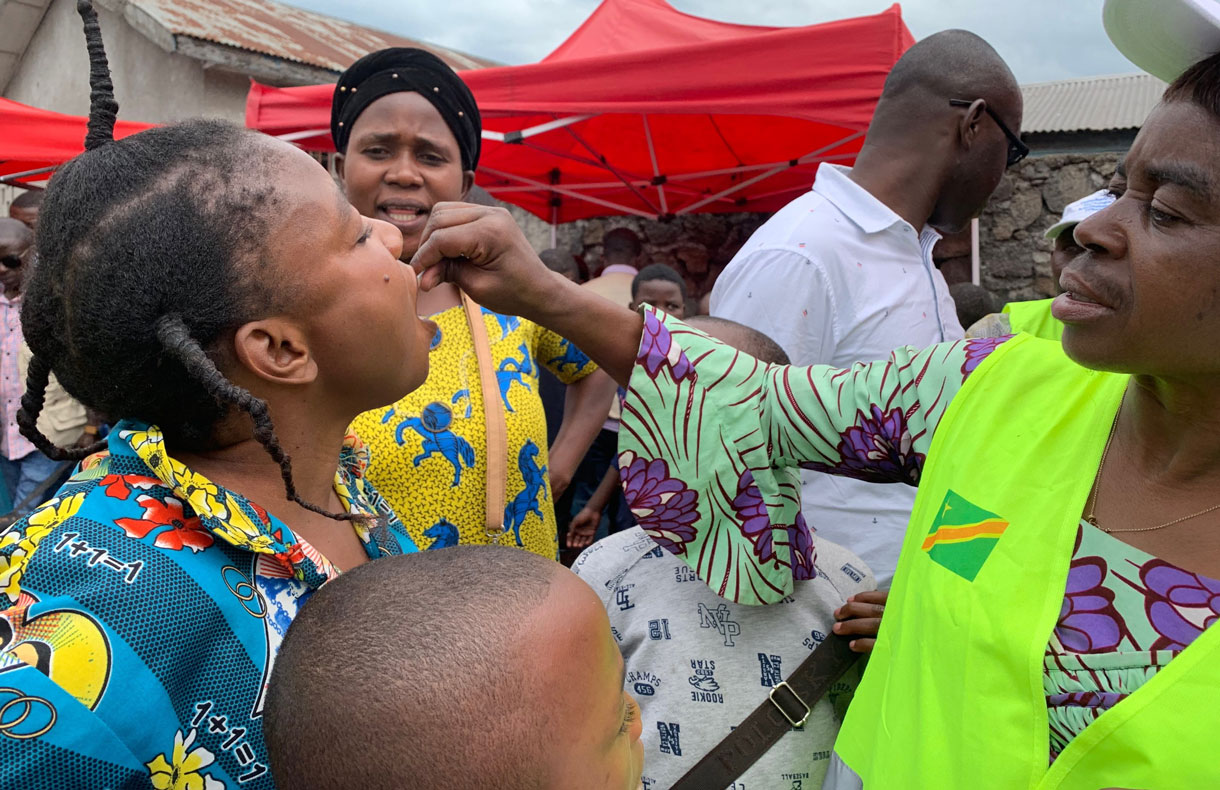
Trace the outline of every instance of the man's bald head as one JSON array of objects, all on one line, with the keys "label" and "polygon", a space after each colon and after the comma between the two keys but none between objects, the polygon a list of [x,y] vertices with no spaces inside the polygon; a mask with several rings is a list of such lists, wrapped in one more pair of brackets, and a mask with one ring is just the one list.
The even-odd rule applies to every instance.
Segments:
[{"label": "man's bald head", "polygon": [[[979,215],[1006,168],[1009,142],[995,119],[1019,136],[1023,112],[1022,96],[1014,75],[996,51],[985,40],[965,30],[946,30],[915,43],[896,63],[885,83],[857,164],[863,169],[888,170],[897,182],[891,185],[924,211],[932,207],[926,222],[942,232],[955,232],[967,226],[971,217]],[[913,184],[908,176],[916,171],[921,175]]]},{"label": "man's bald head", "polygon": [[580,282],[580,272],[579,265],[575,257],[569,252],[552,248],[539,252],[539,257],[549,270],[559,273],[574,282]]},{"label": "man's bald head", "polygon": [[23,223],[15,219],[9,218],[0,218],[0,243],[8,247],[20,247],[27,249],[33,244],[34,238],[33,231]]},{"label": "man's bald head", "polygon": [[10,217],[23,223],[32,230],[36,228],[38,213],[42,204],[43,190],[27,190],[17,196],[10,205],[9,210]]},{"label": "man's bald head", "polygon": [[[21,264],[27,263],[26,259],[34,243],[34,235],[30,228],[18,220],[9,218],[0,218],[0,258],[11,259],[20,259]],[[14,267],[6,265],[6,270],[10,270]]]},{"label": "man's bald head", "polygon": [[[991,45],[977,35],[965,30],[947,30],[932,35],[916,43],[898,60],[885,81],[878,113],[882,112],[886,103],[912,103],[935,100],[940,105],[951,99],[969,99],[982,98],[992,103],[998,112],[1001,103],[1020,102],[1021,95],[1015,78],[1008,66]],[[1019,109],[1006,105],[1005,110]],[[1019,124],[1019,117],[1013,121]]]},{"label": "man's bald head", "polygon": [[265,712],[266,737],[276,784],[283,790],[426,788],[441,790],[486,786],[515,790],[536,787],[546,740],[539,737],[544,711],[533,705],[531,659],[518,638],[546,599],[558,572],[569,573],[558,564],[515,548],[461,546],[378,560],[344,573],[318,591],[303,607],[289,629],[276,661]]}]

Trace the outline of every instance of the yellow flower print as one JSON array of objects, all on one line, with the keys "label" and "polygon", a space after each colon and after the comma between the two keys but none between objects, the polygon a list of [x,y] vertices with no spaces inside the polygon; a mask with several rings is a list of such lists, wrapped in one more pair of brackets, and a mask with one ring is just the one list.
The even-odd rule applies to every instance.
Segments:
[{"label": "yellow flower print", "polygon": [[266,534],[263,528],[247,517],[227,492],[225,496],[227,504],[223,506],[227,516],[218,520],[218,524],[210,526],[214,532],[233,545],[258,553],[275,553],[272,538]]},{"label": "yellow flower print", "polygon": [[223,520],[228,517],[229,512],[223,500],[219,487],[203,476],[192,471],[183,464],[169,456],[165,450],[163,436],[158,428],[151,426],[145,431],[121,431],[119,437],[129,444],[138,457],[148,465],[151,470],[201,517],[212,517]]},{"label": "yellow flower print", "polygon": [[60,525],[78,512],[85,497],[85,492],[79,492],[67,497],[50,500],[30,514],[22,526],[21,522],[0,536],[0,590],[11,604],[15,604],[21,591],[20,582],[26,566],[42,539]]},{"label": "yellow flower print", "polygon": [[163,437],[159,429],[151,425],[147,430],[138,431],[128,430],[120,431],[119,437],[128,444],[137,455],[143,458],[145,453],[161,448],[163,444]]},{"label": "yellow flower print", "polygon": [[215,518],[221,520],[228,519],[235,509],[226,504],[226,496],[217,485],[202,475],[194,472],[175,459],[163,455],[165,472],[154,467],[159,477],[169,483],[175,492],[187,502],[198,516]]},{"label": "yellow flower print", "polygon": [[73,516],[80,510],[86,495],[86,491],[81,491],[66,497],[58,497],[48,501],[33,511],[27,518],[27,533],[34,528],[47,530],[52,529]]},{"label": "yellow flower print", "polygon": [[166,755],[159,755],[145,765],[149,770],[152,787],[156,790],[224,790],[224,783],[199,772],[214,762],[214,755],[202,746],[191,749],[196,737],[196,730],[192,729],[186,737],[180,729],[176,734],[173,748],[168,760]]}]

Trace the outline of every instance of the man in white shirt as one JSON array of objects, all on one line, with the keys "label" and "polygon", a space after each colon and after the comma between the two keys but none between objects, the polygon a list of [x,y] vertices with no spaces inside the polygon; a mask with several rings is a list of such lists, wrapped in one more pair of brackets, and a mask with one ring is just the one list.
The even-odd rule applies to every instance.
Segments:
[{"label": "man in white shirt", "polygon": [[[751,237],[717,280],[711,299],[711,315],[744,323],[776,339],[796,365],[828,364],[840,367],[883,358],[894,348],[905,345],[920,347],[964,337],[946,283],[932,262],[932,249],[942,233],[958,232],[982,211],[1006,169],[1029,153],[1018,137],[1022,115],[1022,97],[1014,77],[1000,56],[983,39],[965,31],[947,30],[914,45],[892,68],[854,168],[822,164],[812,189],[782,209]],[[803,511],[811,526],[864,559],[884,590],[890,583],[914,498],[914,488],[898,485],[883,486],[806,471],[803,475]]]}]

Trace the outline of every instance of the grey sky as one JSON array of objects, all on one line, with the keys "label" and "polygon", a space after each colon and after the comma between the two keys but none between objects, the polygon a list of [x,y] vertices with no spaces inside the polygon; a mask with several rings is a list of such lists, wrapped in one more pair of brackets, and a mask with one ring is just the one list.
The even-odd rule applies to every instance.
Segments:
[{"label": "grey sky", "polygon": [[[993,0],[906,0],[902,4],[905,21],[917,38],[950,27],[966,28],[986,38],[1010,64],[1020,82],[1037,82],[1089,75],[1137,72],[1110,44],[1101,26],[1101,0],[1024,0],[1018,4]],[[508,64],[535,62],[547,54],[586,18],[597,5],[597,0],[448,0],[439,3],[416,0],[286,0],[292,4],[409,37],[428,41]],[[785,26],[809,24],[877,12],[888,7],[891,0],[670,0],[675,7],[687,13],[738,23]]]}]

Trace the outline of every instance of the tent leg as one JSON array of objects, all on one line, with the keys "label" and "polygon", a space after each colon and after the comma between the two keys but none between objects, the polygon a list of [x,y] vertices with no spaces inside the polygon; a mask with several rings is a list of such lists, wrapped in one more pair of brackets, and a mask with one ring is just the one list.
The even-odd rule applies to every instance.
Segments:
[{"label": "tent leg", "polygon": [[979,219],[976,217],[971,220],[971,282],[976,285],[981,285],[981,273],[979,225]]},{"label": "tent leg", "polygon": [[550,228],[550,247],[553,249],[557,247],[557,235],[558,213],[559,209],[558,205],[552,205]]}]

